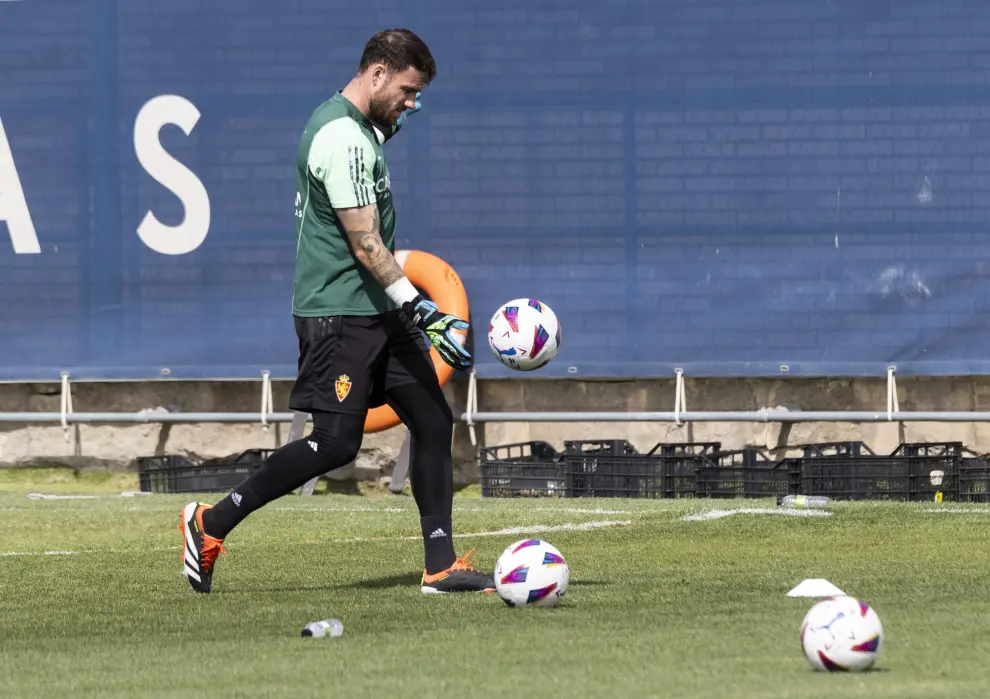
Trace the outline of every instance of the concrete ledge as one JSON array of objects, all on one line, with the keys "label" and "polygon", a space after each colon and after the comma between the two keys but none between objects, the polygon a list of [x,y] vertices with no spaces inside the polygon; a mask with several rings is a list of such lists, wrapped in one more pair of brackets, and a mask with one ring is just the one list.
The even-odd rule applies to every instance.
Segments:
[{"label": "concrete ledge", "polygon": [[[796,453],[793,446],[809,442],[863,440],[880,453],[889,451],[904,441],[960,441],[976,451],[990,450],[990,423],[899,422],[886,423],[749,423],[719,422],[678,425],[670,423],[490,423],[476,428],[479,445],[493,445],[541,439],[561,449],[566,439],[627,439],[643,451],[658,442],[721,441],[726,448],[760,446],[778,457]],[[60,426],[0,423],[0,467],[48,464],[134,470],[137,456],[176,453],[195,459],[218,457],[252,448],[276,448],[286,441],[289,426],[285,423],[263,427],[259,424],[242,425],[200,424],[71,425],[67,431]],[[886,410],[886,379],[688,379],[685,384],[688,410],[752,410],[780,407],[796,410]],[[668,411],[673,409],[675,380],[588,381],[584,380],[546,381],[524,379],[512,381],[478,381],[478,408],[487,411],[558,411],[613,410]],[[163,407],[184,412],[259,411],[261,382],[154,382],[75,383],[71,386],[75,411],[138,411]],[[898,377],[901,410],[986,410],[990,403],[990,377]],[[357,462],[333,474],[336,479],[378,480],[390,475],[405,433],[403,426],[366,436]],[[53,384],[0,384],[0,411],[60,411],[60,386]],[[455,426],[454,457],[458,483],[477,481],[478,473],[467,426]],[[444,388],[452,405],[461,410],[466,402],[466,381],[460,380]],[[290,382],[273,382],[274,410],[286,411]]]}]

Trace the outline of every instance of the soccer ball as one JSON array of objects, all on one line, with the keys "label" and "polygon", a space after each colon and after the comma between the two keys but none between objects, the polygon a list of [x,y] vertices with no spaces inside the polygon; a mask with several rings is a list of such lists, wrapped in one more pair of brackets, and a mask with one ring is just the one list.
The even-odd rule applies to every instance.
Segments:
[{"label": "soccer ball", "polygon": [[802,622],[800,636],[803,649],[808,660],[817,670],[857,672],[865,670],[873,665],[881,650],[883,642],[883,629],[877,613],[866,603],[850,596],[839,596],[822,600],[811,608]]},{"label": "soccer ball", "polygon": [[552,607],[565,595],[569,581],[569,566],[559,550],[547,542],[535,539],[519,540],[506,548],[497,561],[494,574],[496,591],[506,604],[512,607]]},{"label": "soccer ball", "polygon": [[489,328],[489,343],[492,350],[501,363],[513,370],[530,371],[543,367],[554,358],[560,345],[561,333],[559,322],[551,308],[538,300],[523,298],[505,303],[492,317]]}]

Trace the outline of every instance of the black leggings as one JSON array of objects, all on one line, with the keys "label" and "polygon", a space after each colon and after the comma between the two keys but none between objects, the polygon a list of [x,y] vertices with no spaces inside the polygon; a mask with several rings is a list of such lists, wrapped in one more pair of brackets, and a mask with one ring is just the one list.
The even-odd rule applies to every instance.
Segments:
[{"label": "black leggings", "polygon": [[[355,459],[362,444],[365,416],[330,412],[313,412],[314,429],[308,436],[283,446],[271,454],[264,466],[213,507],[203,526],[211,536],[222,538],[252,512],[268,503],[293,491],[311,479],[348,464]],[[390,389],[386,395],[387,402],[407,426],[412,434],[410,473],[413,495],[422,517],[450,516],[452,507],[453,483],[451,455],[452,413],[438,384],[410,383]]]},{"label": "black leggings", "polygon": [[419,508],[421,517],[440,516],[449,516],[452,510],[453,480],[451,449],[453,426],[453,416],[439,385],[406,384],[392,389],[387,395],[387,402],[410,430],[412,437],[410,453],[410,480],[414,498]]}]

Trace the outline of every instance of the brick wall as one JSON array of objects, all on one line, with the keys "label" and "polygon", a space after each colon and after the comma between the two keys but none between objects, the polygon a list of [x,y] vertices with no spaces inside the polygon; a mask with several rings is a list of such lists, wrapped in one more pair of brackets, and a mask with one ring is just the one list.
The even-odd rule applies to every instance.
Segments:
[{"label": "brick wall", "polygon": [[[26,260],[0,245],[2,312],[15,365],[63,364],[140,374],[173,364],[189,375],[254,375],[264,367],[291,374],[295,349],[287,313],[291,290],[293,167],[299,130],[312,108],[350,78],[366,36],[383,26],[412,26],[430,43],[440,68],[422,111],[388,148],[401,247],[427,249],[449,259],[464,280],[480,327],[501,302],[520,296],[536,296],[556,309],[564,327],[564,350],[545,375],[668,375],[676,365],[711,374],[819,373],[881,373],[889,362],[919,373],[983,372],[987,288],[990,163],[990,91],[983,85],[990,58],[990,8],[975,0],[949,2],[654,0],[576,2],[505,0],[496,8],[470,0],[379,0],[360,6],[337,1],[291,0],[276,5],[250,0],[234,13],[183,0],[146,8],[135,3],[57,0],[43,18],[30,3],[1,3],[0,109],[44,252]],[[161,133],[166,148],[200,176],[211,196],[212,224],[206,243],[191,255],[169,258],[143,247],[134,231],[148,209],[167,224],[182,219],[180,202],[140,169],[132,145],[133,116],[149,98],[170,92],[194,101],[203,116],[190,138],[173,128]],[[484,347],[479,352],[483,372],[504,376]]]}]

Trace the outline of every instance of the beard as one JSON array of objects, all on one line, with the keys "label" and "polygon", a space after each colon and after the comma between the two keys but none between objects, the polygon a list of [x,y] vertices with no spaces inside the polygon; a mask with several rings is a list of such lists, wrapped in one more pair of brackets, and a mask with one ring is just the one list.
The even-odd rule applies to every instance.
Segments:
[{"label": "beard", "polygon": [[389,127],[393,126],[397,118],[394,111],[394,105],[388,101],[377,97],[371,97],[369,104],[369,117],[372,122],[380,125]]}]

